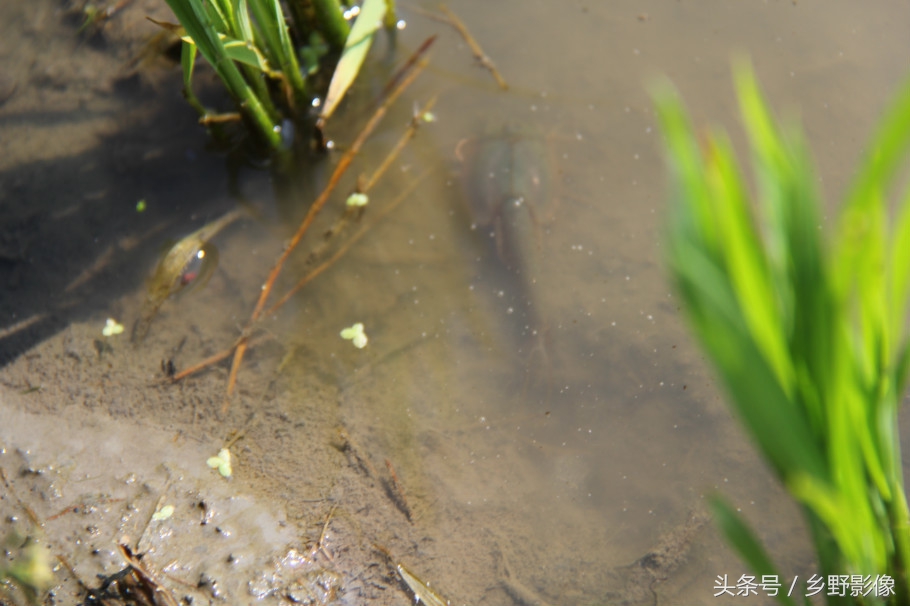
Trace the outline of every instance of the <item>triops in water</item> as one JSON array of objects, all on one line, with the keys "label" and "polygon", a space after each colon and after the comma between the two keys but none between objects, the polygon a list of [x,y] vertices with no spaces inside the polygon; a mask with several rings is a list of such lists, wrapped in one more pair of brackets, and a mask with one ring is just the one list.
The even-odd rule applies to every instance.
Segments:
[{"label": "triops in water", "polygon": [[223,229],[244,214],[241,209],[236,209],[209,223],[178,241],[159,262],[148,284],[147,297],[141,316],[134,326],[132,336],[134,342],[140,341],[146,336],[152,320],[165,300],[189,284],[200,279],[200,275],[215,268],[212,259],[206,260],[206,244]]},{"label": "triops in water", "polygon": [[492,230],[498,259],[508,270],[530,282],[537,279],[537,262],[540,255],[541,227],[552,212],[553,202],[550,189],[549,156],[545,139],[540,135],[507,125],[499,133],[466,139],[459,143],[456,154],[462,164],[462,183],[468,209],[473,225]]},{"label": "triops in water", "polygon": [[551,169],[546,138],[524,129],[505,125],[499,132],[463,140],[456,149],[456,156],[462,162],[461,174],[465,205],[473,227],[479,229],[486,239],[488,234],[497,262],[491,264],[495,274],[496,266],[507,270],[496,277],[504,286],[503,291],[510,293],[507,313],[517,312],[512,323],[523,340],[530,337],[529,350],[542,352],[546,358],[545,328],[539,309],[538,298],[541,288],[543,253],[543,226],[551,217],[555,201],[551,192]]}]

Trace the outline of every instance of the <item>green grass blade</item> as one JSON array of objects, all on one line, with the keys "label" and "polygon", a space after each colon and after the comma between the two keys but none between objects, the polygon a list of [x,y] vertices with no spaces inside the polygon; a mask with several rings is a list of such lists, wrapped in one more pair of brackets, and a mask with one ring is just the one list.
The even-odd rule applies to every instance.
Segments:
[{"label": "green grass blade", "polygon": [[[205,3],[205,8],[211,22],[217,32],[229,34],[235,36],[239,33],[236,20],[236,16],[233,12],[230,2],[223,0],[211,0]],[[198,0],[191,0],[196,1],[198,5]]]},{"label": "green grass blade", "polygon": [[863,215],[862,209],[877,205],[881,197],[883,186],[890,183],[899,162],[905,158],[910,142],[910,82],[906,82],[903,86],[885,114],[868,149],[868,154],[848,194],[842,226],[846,233],[852,233],[848,225],[854,212]]},{"label": "green grass blade", "polygon": [[247,0],[232,0],[231,4],[233,12],[236,17],[236,37],[242,40],[252,43],[255,37],[254,28],[249,13],[249,9]]},{"label": "green grass blade", "polygon": [[279,151],[283,149],[280,131],[266,110],[263,104],[243,77],[234,62],[228,55],[208,14],[199,3],[188,0],[167,0],[168,4],[176,15],[199,50],[216,71],[238,104],[273,150]]},{"label": "green grass blade", "polygon": [[280,72],[273,71],[268,61],[255,46],[246,42],[229,38],[224,36],[222,40],[226,55],[234,61],[253,68],[266,75],[277,78],[281,77]]},{"label": "green grass blade", "polygon": [[276,0],[249,0],[252,11],[258,26],[257,30],[258,34],[257,38],[273,65],[280,69],[282,75],[281,79],[287,89],[286,94],[294,108],[303,103],[304,83],[296,53],[293,47],[280,3]]},{"label": "green grass blade", "polygon": [[283,59],[281,63],[281,69],[286,75],[294,93],[295,105],[299,107],[305,103],[305,77],[301,69],[297,55],[280,3],[276,0],[272,3],[281,48],[283,49]]},{"label": "green grass blade", "polygon": [[888,273],[891,286],[889,294],[889,324],[896,327],[903,325],[906,308],[906,302],[910,293],[910,187],[904,195],[900,213],[896,222],[893,233],[889,258]]},{"label": "green grass blade", "polygon": [[666,236],[666,261],[684,301],[696,334],[716,365],[738,413],[765,454],[782,477],[790,470],[800,470],[820,478],[825,477],[824,455],[804,412],[791,406],[789,400],[795,379],[785,344],[780,339],[779,303],[773,293],[766,256],[762,249],[757,227],[750,217],[741,183],[733,168],[732,153],[725,143],[710,143],[707,161],[702,164],[693,133],[676,94],[665,85],[655,91],[655,100],[669,152],[668,159],[681,193],[681,201],[673,209]]},{"label": "green grass blade", "polygon": [[346,92],[356,77],[372,43],[374,33],[381,27],[386,8],[385,0],[365,0],[362,5],[360,13],[347,39],[343,52],[331,81],[323,107],[321,119],[326,120],[331,116]]},{"label": "green grass blade", "polygon": [[350,26],[344,18],[339,0],[311,0],[310,4],[315,15],[319,30],[323,35],[331,48],[337,52],[344,48],[350,33]]},{"label": "green grass blade", "polygon": [[865,271],[876,263],[884,263],[883,235],[886,222],[885,195],[900,161],[906,157],[910,141],[910,84],[906,84],[887,112],[868,148],[869,152],[849,192],[835,243],[837,283],[841,296],[848,299],[856,295],[863,324],[869,327],[871,334],[866,337],[864,351],[866,364],[873,364],[878,356],[884,356],[887,362],[896,346],[890,341],[891,333],[885,329],[886,315],[893,315],[893,303],[883,310],[882,292],[885,288],[882,272]]},{"label": "green grass blade", "polygon": [[865,574],[881,573],[887,569],[888,549],[885,535],[879,531],[879,521],[864,494],[863,487],[847,489],[838,489],[809,477],[801,475],[793,478],[787,484],[788,490],[798,499],[809,506],[814,513],[821,519],[835,538],[838,546],[852,566],[854,572]]},{"label": "green grass blade", "polygon": [[383,20],[384,27],[388,30],[394,30],[397,25],[397,14],[395,0],[385,0],[386,6],[385,16]]},{"label": "green grass blade", "polygon": [[181,62],[184,86],[183,91],[185,97],[190,104],[201,116],[205,116],[208,112],[199,100],[195,94],[192,87],[192,81],[197,53],[197,49],[196,45],[190,42],[184,41],[181,44]]},{"label": "green grass blade", "polygon": [[[716,523],[728,541],[736,550],[757,577],[770,576],[779,579],[785,578],[780,574],[767,553],[748,526],[728,503],[717,495],[710,499],[710,504]],[[783,591],[779,591],[776,597],[778,602],[787,606],[796,606],[796,602]]]},{"label": "green grass blade", "polygon": [[[851,572],[874,574],[893,570],[904,590],[910,540],[895,417],[897,396],[907,379],[910,346],[901,339],[910,280],[910,210],[901,214],[892,242],[888,237],[884,201],[885,183],[869,184],[848,210],[832,251],[823,239],[810,155],[796,130],[781,131],[771,115],[750,72],[740,69],[736,84],[754,161],[759,203],[754,208],[738,172],[730,144],[717,134],[700,147],[676,95],[665,86],[654,93],[677,193],[665,238],[666,261],[698,338],[717,368],[738,415],[793,496],[804,505],[816,531],[814,535],[824,574]],[[727,534],[754,565],[768,568],[742,523],[727,520]],[[876,178],[892,177],[897,155],[905,152],[885,129],[884,151],[871,165]],[[894,129],[904,128],[903,112],[893,111]]]}]

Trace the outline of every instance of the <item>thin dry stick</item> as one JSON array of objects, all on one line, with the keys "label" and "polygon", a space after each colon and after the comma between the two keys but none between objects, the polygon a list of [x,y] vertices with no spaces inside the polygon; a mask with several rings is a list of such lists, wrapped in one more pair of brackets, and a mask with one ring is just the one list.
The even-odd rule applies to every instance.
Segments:
[{"label": "thin dry stick", "polygon": [[429,171],[429,168],[404,189],[394,201],[382,209],[371,221],[356,232],[330,257],[307,274],[272,306],[264,312],[263,316],[271,316],[304,286],[313,280],[340,259],[353,245],[407,198]]},{"label": "thin dry stick", "polygon": [[438,97],[434,95],[421,109],[416,110],[408,127],[396,144],[377,169],[361,188],[361,193],[367,193],[385,173],[407,144],[415,135],[425,115],[431,111]]},{"label": "thin dry stick", "polygon": [[6,489],[6,494],[12,495],[20,507],[25,511],[33,525],[37,527],[42,527],[43,523],[39,519],[36,513],[26,504],[21,500],[8,480],[6,475],[2,467],[0,467],[0,480]]},{"label": "thin dry stick", "polygon": [[[237,342],[232,346],[205,359],[175,374],[171,378],[171,382],[177,382],[227,358],[234,352],[237,345]],[[249,345],[250,349],[274,337],[269,334],[250,340]]]},{"label": "thin dry stick", "polygon": [[[405,132],[370,178],[359,188],[361,193],[367,193],[384,174],[406,145],[415,134],[420,125],[421,116],[432,109],[436,101],[435,96],[419,110],[415,112],[411,122]],[[273,314],[299,290],[333,264],[358,240],[365,234],[368,228],[361,229],[353,236],[331,257],[306,275],[287,293],[275,304],[266,311],[264,315],[268,316]],[[382,218],[399,205],[424,177],[426,171],[415,181],[408,185],[394,201],[381,211],[377,218],[366,226],[371,228]]]},{"label": "thin dry stick", "polygon": [[[363,226],[356,232],[329,258],[309,272],[288,292],[262,314],[260,318],[272,315],[303,287],[314,279],[338,261],[358,241],[376,225],[401,204],[430,172],[428,168],[401,191],[398,197],[379,211],[370,222]],[[213,355],[177,373],[170,378],[171,382],[177,382],[222,361],[233,354],[241,340],[237,340],[232,346]],[[273,337],[272,335],[264,335],[250,340],[247,347],[252,348]],[[429,103],[424,109],[429,110]]]},{"label": "thin dry stick", "polygon": [[343,427],[338,427],[338,434],[342,441],[342,450],[350,453],[364,472],[372,479],[377,479],[380,477],[376,469],[359,446],[353,442],[347,430]]},{"label": "thin dry stick", "polygon": [[[157,580],[143,565],[140,561],[125,544],[119,544],[118,546],[122,556],[141,579],[153,591],[155,596],[159,596],[167,606],[178,606],[178,603],[169,590],[162,586]],[[154,602],[159,602],[156,598]]]},{"label": "thin dry stick", "polygon": [[[341,177],[347,169],[366,140],[387,112],[389,107],[423,70],[424,62],[419,61],[398,84],[378,108],[352,144],[339,161],[326,187],[312,205],[295,233],[274,265],[263,287],[259,298],[247,326],[252,325],[260,316],[276,280],[289,256],[294,250],[337,185]],[[228,381],[227,396],[231,395],[235,386],[238,371],[247,347],[247,338],[242,336],[236,348]],[[424,53],[430,45],[425,45],[421,47]],[[227,407],[227,400],[223,408]]]},{"label": "thin dry stick", "polygon": [[444,4],[440,4],[439,8],[445,15],[439,15],[418,9],[416,9],[419,13],[429,18],[448,24],[458,31],[471,50],[473,55],[480,65],[489,71],[502,90],[508,90],[508,85],[492,61],[469,31],[464,23],[449,9]]},{"label": "thin dry stick", "polygon": [[[78,513],[80,509],[84,509],[90,506],[86,501],[70,506],[47,518],[46,521],[52,521],[70,513]],[[122,498],[104,498],[96,501],[97,505],[103,505],[120,502],[126,500]]]},{"label": "thin dry stick", "polygon": [[385,464],[390,474],[391,480],[392,492],[395,497],[396,503],[405,515],[409,522],[413,521],[412,511],[407,501],[403,487],[391,462],[387,457],[385,460]]},{"label": "thin dry stick", "polygon": [[290,254],[294,250],[337,185],[341,177],[352,162],[354,157],[388,110],[389,106],[393,103],[404,89],[412,83],[423,69],[423,64],[418,64],[389,96],[376,111],[373,116],[340,160],[329,180],[326,187],[310,208],[294,235],[288,243],[285,249],[272,269],[252,314],[251,320],[255,321],[260,315],[276,279]]},{"label": "thin dry stick", "polygon": [[[358,179],[357,193],[366,194],[384,174],[403,149],[406,144],[415,134],[420,125],[421,117],[431,110],[435,103],[437,97],[435,96],[419,110],[415,107],[415,112],[411,122],[405,132],[370,178],[361,183],[362,179]],[[363,207],[347,207],[337,221],[325,234],[323,243],[310,252],[302,267],[306,269],[322,257],[325,252],[333,243],[333,239],[339,235],[351,224],[352,220],[359,220],[364,211]],[[274,305],[263,315],[268,315],[281,305]]]},{"label": "thin dry stick", "polygon": [[381,93],[380,98],[384,98],[397,84],[403,76],[414,64],[417,60],[435,41],[437,36],[433,35],[426,39],[421,45],[398,70],[395,74],[389,81]]},{"label": "thin dry stick", "polygon": [[330,562],[334,562],[334,559],[328,551],[326,547],[326,541],[329,525],[337,508],[337,505],[333,505],[325,520],[320,536],[314,547],[311,551],[311,557],[315,557],[317,553],[321,552]]}]

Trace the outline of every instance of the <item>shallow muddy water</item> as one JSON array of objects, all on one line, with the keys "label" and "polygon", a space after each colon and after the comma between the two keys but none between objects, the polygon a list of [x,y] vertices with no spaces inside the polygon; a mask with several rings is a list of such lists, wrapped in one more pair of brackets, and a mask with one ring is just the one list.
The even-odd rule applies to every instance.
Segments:
[{"label": "shallow muddy water", "polygon": [[[268,338],[248,354],[225,413],[226,361],[174,385],[165,380],[169,364],[179,371],[232,345],[251,312],[264,279],[290,231],[266,173],[242,169],[238,188],[258,216],[239,220],[215,238],[221,262],[206,286],[164,303],[140,346],[128,344],[129,325],[141,314],[146,279],[165,245],[236,207],[224,158],[213,153],[179,94],[180,74],[164,61],[146,62],[136,75],[128,67],[155,30],[143,17],[168,18],[162,2],[136,0],[92,40],[81,38],[58,2],[5,2],[0,9],[0,65],[0,212],[0,468],[4,476],[0,509],[11,530],[41,539],[57,571],[48,603],[79,603],[87,586],[125,567],[117,542],[146,554],[142,562],[180,603],[288,603],[407,604],[414,598],[396,570],[400,563],[454,604],[715,604],[715,580],[747,573],[706,519],[704,496],[720,490],[751,520],[789,580],[813,572],[799,518],[731,417],[686,329],[661,267],[660,231],[666,194],[660,140],[646,86],[659,73],[673,78],[698,122],[720,122],[740,142],[728,63],[733,53],[748,53],[775,109],[802,117],[828,203],[837,201],[880,110],[905,74],[910,8],[895,2],[868,7],[850,2],[459,2],[451,4],[511,86],[501,91],[453,30],[405,4],[397,58],[402,59],[430,34],[439,34],[427,72],[409,89],[356,161],[352,174],[371,172],[394,142],[417,105],[438,93],[435,122],[424,127],[370,201],[384,205],[416,182],[403,204],[264,325]],[[504,267],[497,229],[469,212],[458,149],[516,123],[546,143],[539,163],[550,179],[545,209],[534,220],[533,269]],[[365,104],[384,83],[386,42],[380,39],[368,77],[329,134],[343,146],[357,133]],[[230,481],[205,464],[228,443],[234,458]],[[338,333],[362,321],[370,344],[358,351]],[[324,165],[304,178],[299,197],[311,200],[325,179]],[[322,230],[339,214],[345,193],[325,209]],[[121,336],[101,336],[108,317],[128,328]],[[151,519],[167,503],[175,506],[171,519]],[[295,282],[293,262],[279,292]],[[755,595],[737,599],[758,605],[771,600]]]}]

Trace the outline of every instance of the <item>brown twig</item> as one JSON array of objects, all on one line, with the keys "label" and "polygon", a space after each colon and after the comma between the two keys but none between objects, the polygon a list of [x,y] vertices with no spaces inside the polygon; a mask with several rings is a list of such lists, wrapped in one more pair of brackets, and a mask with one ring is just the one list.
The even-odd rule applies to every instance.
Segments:
[{"label": "brown twig", "polygon": [[226,395],[221,411],[222,414],[226,414],[229,404],[229,399],[235,387],[240,366],[243,358],[248,347],[248,341],[242,336],[235,348],[228,379]]},{"label": "brown twig", "polygon": [[[398,197],[382,209],[370,222],[363,226],[330,257],[311,271],[259,317],[266,317],[271,316],[302,288],[338,261],[358,241],[376,225],[401,204],[413,191],[420,182],[425,178],[430,170],[426,170],[400,192]],[[213,355],[175,374],[170,379],[173,383],[184,379],[226,359],[234,353],[241,341],[237,340],[232,346]],[[250,340],[244,347],[252,348],[274,337],[268,334]],[[227,411],[222,407],[222,414]]]},{"label": "brown twig", "polygon": [[367,193],[385,173],[407,144],[415,135],[425,115],[430,112],[435,104],[438,97],[434,96],[419,110],[415,107],[415,111],[411,121],[408,127],[378,168],[374,172],[372,176],[368,178],[360,189],[360,193]]},{"label": "brown twig", "polygon": [[[313,203],[303,220],[274,265],[267,278],[247,326],[249,328],[261,315],[275,282],[287,259],[299,243],[319,212],[326,203],[343,175],[364,143],[387,112],[389,107],[423,70],[424,62],[416,61],[414,66],[389,94],[339,161],[324,190]],[[226,394],[228,398],[233,392],[241,362],[247,348],[247,337],[241,337],[235,351]],[[429,45],[425,45],[420,48],[425,52]]]},{"label": "brown twig", "polygon": [[379,475],[376,469],[367,457],[365,453],[354,443],[346,429],[339,427],[338,432],[339,437],[342,441],[340,450],[345,451],[353,456],[360,468],[372,479],[379,479]]},{"label": "brown twig", "polygon": [[[405,132],[370,178],[364,180],[358,179],[357,192],[365,195],[384,174],[416,132],[420,125],[421,119],[435,104],[435,96],[418,111],[415,107],[415,112],[411,122]],[[333,240],[346,230],[351,223],[359,220],[364,212],[364,207],[347,207],[333,226],[325,233],[323,242],[309,253],[303,264],[303,269],[307,269],[320,258],[331,245]],[[309,282],[325,269],[338,260],[341,254],[335,254],[330,261],[321,265],[311,273],[307,275],[288,293],[277,303],[264,312],[264,316],[271,315],[305,284]],[[386,209],[381,213],[383,217],[407,195],[403,193]],[[345,251],[349,249],[351,244],[364,234],[361,229],[353,241],[344,246]],[[405,189],[409,193],[414,187],[409,186]],[[377,221],[373,221],[370,225],[374,225]]]},{"label": "brown twig", "polygon": [[508,90],[508,85],[498,70],[493,62],[470,33],[462,21],[451,11],[444,5],[440,5],[440,10],[444,12],[449,19],[452,26],[458,30],[471,50],[474,56],[481,66],[488,70],[502,90]]},{"label": "brown twig", "polygon": [[224,444],[223,449],[229,449],[236,443],[240,440],[246,437],[246,433],[245,429],[240,429]]},{"label": "brown twig", "polygon": [[203,125],[219,124],[231,122],[237,122],[242,119],[242,115],[237,112],[226,112],[228,113],[214,114],[208,114],[199,118],[199,123]]},{"label": "brown twig", "polygon": [[271,270],[252,314],[251,320],[256,320],[260,315],[274,283],[288,257],[298,244],[337,185],[341,177],[345,172],[364,143],[384,116],[388,108],[406,87],[410,85],[422,70],[422,65],[418,64],[380,106],[342,157],[330,178],[326,187],[310,208],[300,225]]},{"label": "brown twig", "polygon": [[146,569],[140,561],[125,544],[118,544],[122,557],[126,560],[130,567],[145,583],[148,588],[152,589],[155,595],[160,596],[167,606],[178,606],[178,603],[171,593],[159,583],[155,577]]},{"label": "brown twig", "polygon": [[433,35],[426,39],[422,44],[408,59],[390,80],[381,93],[380,98],[385,98],[388,93],[394,88],[404,75],[414,64],[417,60],[435,41],[437,36]]},{"label": "brown twig", "polygon": [[334,559],[327,549],[326,545],[326,541],[329,525],[337,508],[337,505],[333,505],[325,519],[319,538],[311,551],[311,557],[315,558],[316,555],[321,552],[329,561],[334,563]]},{"label": "brown twig", "polygon": [[33,525],[37,527],[43,526],[34,510],[22,501],[19,497],[14,488],[10,483],[2,467],[0,467],[0,479],[6,489],[5,493],[13,496],[17,503],[26,513]]},{"label": "brown twig", "polygon": [[438,9],[445,14],[441,15],[419,9],[413,9],[421,14],[431,19],[445,23],[451,26],[458,31],[472,52],[473,55],[480,65],[489,71],[498,85],[503,90],[508,90],[508,85],[489,56],[485,53],[480,45],[470,33],[465,24],[449,9],[444,4],[440,4]]},{"label": "brown twig", "polygon": [[409,522],[413,520],[412,511],[407,501],[403,487],[390,460],[386,457],[385,464],[390,474],[391,480],[390,491],[393,495],[393,499],[405,515]]},{"label": "brown twig", "polygon": [[[232,355],[237,347],[237,341],[231,347],[215,354],[173,375],[170,380],[173,382],[177,382],[225,359]],[[263,342],[272,338],[272,335],[264,335],[251,340],[248,347],[255,347]]]},{"label": "brown twig", "polygon": [[362,227],[353,235],[329,258],[317,266],[306,275],[262,315],[271,316],[295,294],[302,288],[339,260],[353,245],[408,197],[417,185],[426,175],[427,170],[404,189],[394,201],[385,207],[366,225]]},{"label": "brown twig", "polygon": [[[52,521],[70,513],[78,513],[80,509],[86,509],[93,505],[82,501],[82,503],[70,506],[47,518],[46,521]],[[102,498],[97,501],[97,504],[103,505],[120,502],[126,500],[122,498]]]}]

